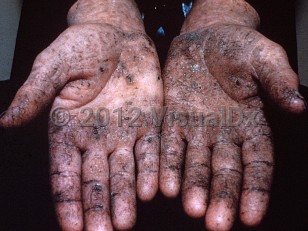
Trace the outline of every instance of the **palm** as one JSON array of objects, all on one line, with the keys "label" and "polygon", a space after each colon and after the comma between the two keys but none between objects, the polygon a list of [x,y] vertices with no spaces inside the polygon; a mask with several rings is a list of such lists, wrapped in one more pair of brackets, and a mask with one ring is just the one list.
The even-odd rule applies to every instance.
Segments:
[{"label": "palm", "polygon": [[[169,113],[163,127],[160,186],[164,194],[170,197],[176,196],[182,186],[183,194],[183,205],[185,210],[190,216],[199,217],[206,215],[206,225],[211,230],[226,230],[231,229],[239,202],[241,219],[248,225],[254,225],[260,222],[265,213],[269,198],[273,167],[273,155],[270,128],[264,115],[262,102],[259,95],[260,83],[273,99],[286,109],[297,112],[303,110],[303,105],[296,92],[298,81],[288,64],[285,54],[281,48],[254,30],[244,26],[225,24],[215,24],[199,31],[180,35],[173,41],[163,76],[165,85],[165,103],[168,107]],[[183,164],[185,169],[182,181],[181,172]],[[281,73],[285,74],[282,78],[278,78]],[[280,66],[277,70],[277,62]]]},{"label": "palm", "polygon": [[[129,39],[121,38],[118,31],[94,30],[95,46],[92,41],[88,42],[94,47],[93,51],[86,49],[86,56],[76,60],[76,65],[81,65],[81,73],[75,72],[79,68],[72,67],[78,79],[66,85],[54,102],[53,109],[62,108],[67,108],[72,119],[66,126],[59,128],[50,122],[50,131],[51,159],[53,192],[56,197],[57,208],[63,215],[68,209],[78,222],[82,221],[82,204],[86,223],[86,227],[94,227],[105,226],[111,229],[110,212],[115,226],[121,229],[134,224],[136,216],[136,199],[134,155],[134,147],[136,143],[135,153],[139,172],[137,188],[141,199],[148,200],[154,196],[157,189],[158,155],[159,151],[158,129],[148,120],[151,107],[159,109],[162,101],[159,67],[153,46],[146,36],[138,34],[128,34]],[[58,187],[71,167],[71,162],[66,162],[67,156],[60,153],[62,149],[73,152],[72,163],[75,167],[72,171],[71,185],[77,190],[66,196],[67,185],[62,185]],[[110,33],[110,40],[101,41],[97,39],[96,32],[103,34]],[[77,202],[69,207],[61,208],[64,200],[76,200]],[[102,47],[102,54],[96,52],[98,47]],[[84,66],[81,61],[87,62],[92,60]],[[111,208],[109,208],[109,199],[111,199]],[[151,92],[146,88],[151,86]],[[59,214],[60,219],[66,220]],[[81,175],[82,180],[79,184]]]},{"label": "palm", "polygon": [[[141,200],[149,200],[154,197],[158,187],[159,137],[160,128],[154,124],[150,117],[154,107],[158,114],[162,104],[162,82],[160,76],[160,69],[155,49],[150,39],[142,33],[124,33],[107,24],[82,24],[68,28],[44,51],[36,59],[30,77],[18,92],[11,106],[1,122],[5,126],[15,126],[30,120],[48,103],[54,100],[50,115],[49,130],[50,156],[50,169],[52,189],[58,219],[63,230],[80,230],[84,227],[88,230],[112,230],[112,225],[118,229],[127,229],[133,226],[136,218],[136,191]],[[138,175],[135,186],[135,158]]]}]

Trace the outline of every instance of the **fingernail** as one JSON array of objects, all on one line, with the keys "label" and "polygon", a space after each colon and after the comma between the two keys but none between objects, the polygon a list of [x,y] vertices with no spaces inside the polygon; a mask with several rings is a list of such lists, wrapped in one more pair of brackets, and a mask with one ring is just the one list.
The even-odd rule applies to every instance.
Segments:
[{"label": "fingernail", "polygon": [[7,110],[3,112],[0,114],[0,119],[6,114]]},{"label": "fingernail", "polygon": [[298,90],[295,90],[294,92],[296,96],[304,102],[305,110],[307,109],[307,103],[305,99],[300,93]]},{"label": "fingernail", "polygon": [[294,91],[297,97],[303,100],[304,100],[304,98],[300,93],[298,90],[296,90]]}]

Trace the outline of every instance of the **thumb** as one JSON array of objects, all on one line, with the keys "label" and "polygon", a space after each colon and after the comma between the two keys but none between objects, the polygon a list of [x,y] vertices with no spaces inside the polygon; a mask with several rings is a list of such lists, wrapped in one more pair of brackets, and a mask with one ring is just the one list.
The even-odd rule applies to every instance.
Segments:
[{"label": "thumb", "polygon": [[250,61],[255,70],[255,74],[261,85],[265,91],[270,97],[275,102],[281,107],[286,110],[295,113],[300,113],[306,110],[306,103],[304,99],[300,94],[298,89],[299,87],[299,79],[297,75],[290,66],[285,50],[279,45],[271,41],[266,38],[264,38],[259,41],[257,45],[254,49],[252,53]]},{"label": "thumb", "polygon": [[48,48],[36,57],[30,76],[24,84],[17,92],[11,104],[6,112],[1,115],[0,122],[0,126],[7,127],[14,127],[19,126],[28,122],[34,118],[38,114],[53,100],[56,94],[64,85],[67,81],[67,71],[63,62],[59,58],[53,49]]}]

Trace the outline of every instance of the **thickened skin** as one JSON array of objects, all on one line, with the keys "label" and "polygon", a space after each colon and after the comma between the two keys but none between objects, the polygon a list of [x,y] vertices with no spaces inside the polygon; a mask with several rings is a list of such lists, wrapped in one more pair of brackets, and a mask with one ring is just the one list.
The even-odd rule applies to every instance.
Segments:
[{"label": "thickened skin", "polygon": [[268,205],[274,164],[273,147],[270,128],[263,111],[263,105],[259,94],[262,87],[269,96],[283,108],[292,112],[299,113],[305,110],[305,104],[298,91],[298,78],[291,68],[284,50],[280,46],[269,40],[255,30],[259,22],[258,16],[252,7],[242,0],[198,0],[183,25],[181,34],[173,40],[163,73],[165,104],[168,109],[162,132],[162,151],[160,169],[160,189],[167,197],[175,197],[182,190],[183,207],[187,214],[193,217],[205,217],[207,230],[231,230],[239,206],[240,218],[244,224],[251,226],[259,224],[264,216]]},{"label": "thickened skin", "polygon": [[[68,15],[69,28],[65,31],[46,49],[36,58],[29,78],[17,93],[10,107],[0,121],[0,125],[6,127],[19,126],[34,118],[47,104],[52,103],[49,126],[50,162],[50,178],[57,217],[61,228],[68,231],[95,230],[126,230],[132,228],[136,219],[136,192],[141,200],[146,201],[152,199],[157,193],[160,144],[160,127],[153,123],[151,116],[154,111],[159,113],[163,102],[162,83],[159,62],[153,43],[145,33],[140,14],[133,0],[80,0],[73,5]],[[137,181],[135,175],[135,169],[137,173]]]}]

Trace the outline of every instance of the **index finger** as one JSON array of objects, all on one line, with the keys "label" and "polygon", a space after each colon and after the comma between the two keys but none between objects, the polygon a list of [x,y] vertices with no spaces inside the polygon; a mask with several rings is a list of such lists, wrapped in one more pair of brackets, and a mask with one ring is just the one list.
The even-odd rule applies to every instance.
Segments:
[{"label": "index finger", "polygon": [[80,182],[81,170],[81,158],[79,150],[74,146],[67,142],[55,140],[51,135],[50,144],[50,175],[52,190],[52,194],[55,206],[57,216],[59,224],[62,230],[67,231],[81,231],[83,228],[83,211],[81,199],[81,186]]}]

